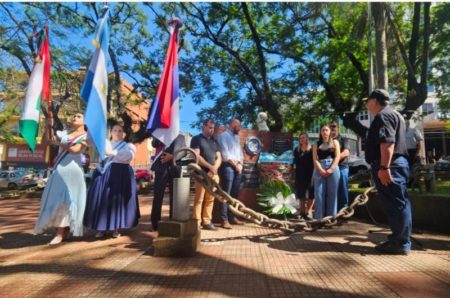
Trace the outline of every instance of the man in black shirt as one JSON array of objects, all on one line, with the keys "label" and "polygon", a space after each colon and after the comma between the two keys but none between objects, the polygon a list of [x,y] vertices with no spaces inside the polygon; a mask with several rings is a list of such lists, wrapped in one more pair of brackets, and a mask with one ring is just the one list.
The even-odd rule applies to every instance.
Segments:
[{"label": "man in black shirt", "polygon": [[[191,143],[191,147],[197,154],[199,164],[205,172],[218,183],[219,181],[218,170],[221,164],[222,160],[218,145],[213,136],[215,124],[212,119],[208,119],[203,122],[202,133],[192,138]],[[219,230],[211,223],[214,200],[214,198],[210,193],[206,192],[202,184],[196,182],[195,185],[196,190],[195,193],[195,197],[193,209],[193,218],[197,220],[198,224],[202,224],[203,229],[210,230]]]},{"label": "man in black shirt", "polygon": [[339,166],[340,174],[338,194],[338,210],[339,210],[345,207],[348,207],[349,199],[348,189],[349,175],[348,158],[350,154],[348,142],[348,138],[342,137],[339,133],[339,125],[337,121],[330,122],[331,136],[339,142],[341,151],[340,152],[340,157]]},{"label": "man in black shirt", "polygon": [[[167,185],[169,186],[170,202],[169,200],[170,208],[170,218],[172,218],[173,208],[173,184],[174,178],[179,177],[180,172],[178,167],[173,164],[174,152],[181,148],[186,147],[185,137],[183,135],[179,134],[168,148],[164,148],[162,154],[155,159],[152,164],[151,169],[155,173],[154,188],[154,196],[151,213],[151,221],[153,230],[157,230],[159,221],[161,220],[161,216],[164,193]],[[158,149],[163,147],[163,144],[157,139],[153,137],[152,146]]]},{"label": "man in black shirt", "polygon": [[383,253],[405,255],[409,253],[411,246],[410,238],[412,229],[412,223],[411,206],[407,192],[407,186],[409,175],[409,168],[407,158],[407,150],[405,136],[406,131],[404,118],[389,106],[389,96],[386,90],[380,89],[376,89],[371,93],[367,99],[367,107],[369,112],[375,116],[373,121],[370,126],[366,143],[366,161],[371,164],[373,178],[381,200],[388,218],[392,234],[388,236],[388,241],[378,245],[374,248]]}]

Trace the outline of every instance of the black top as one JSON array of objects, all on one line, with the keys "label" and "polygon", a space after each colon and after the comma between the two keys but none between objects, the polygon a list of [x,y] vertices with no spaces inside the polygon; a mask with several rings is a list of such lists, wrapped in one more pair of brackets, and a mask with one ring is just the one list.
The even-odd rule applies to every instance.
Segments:
[{"label": "black top", "polygon": [[[340,146],[340,150],[341,152],[346,149],[349,150],[350,150],[349,148],[348,139],[339,135],[334,139],[337,140],[339,142]],[[346,158],[340,160],[339,165],[340,168],[347,168],[348,166],[348,157],[344,157]]]},{"label": "black top", "polygon": [[323,143],[320,139],[317,143],[317,155],[319,160],[326,159],[334,159],[335,155],[335,149],[333,146],[332,148],[328,147],[328,148],[324,150],[319,148]]},{"label": "black top", "polygon": [[[205,137],[202,133],[198,135],[193,137],[191,141],[190,147],[194,149],[199,149],[200,151],[200,156],[202,156],[205,160],[207,162],[213,166],[216,161],[216,153],[219,152],[219,148],[217,142],[211,137],[209,138]],[[202,167],[205,171],[210,171],[206,168]]]},{"label": "black top", "polygon": [[376,115],[369,129],[366,143],[365,158],[368,163],[379,162],[381,157],[380,148],[380,144],[387,143],[395,144],[394,149],[394,155],[399,156],[407,156],[406,137],[406,128],[404,119],[398,112],[393,110],[390,106],[386,106]]},{"label": "black top", "polygon": [[306,180],[309,182],[311,178],[313,171],[314,167],[313,162],[312,151],[311,149],[304,151],[299,148],[301,147],[296,147],[294,150],[294,162],[296,173],[296,180],[299,181]]}]

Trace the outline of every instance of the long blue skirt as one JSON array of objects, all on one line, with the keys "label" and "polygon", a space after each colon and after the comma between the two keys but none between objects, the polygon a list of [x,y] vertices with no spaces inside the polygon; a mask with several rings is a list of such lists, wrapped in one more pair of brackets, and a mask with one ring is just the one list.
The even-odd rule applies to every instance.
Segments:
[{"label": "long blue skirt", "polygon": [[96,169],[93,175],[92,181],[88,191],[84,220],[84,225],[88,228],[100,231],[111,231],[117,229],[134,227],[138,224],[138,220],[140,216],[139,205],[136,189],[136,183],[133,170],[129,164],[112,163],[103,174]]}]

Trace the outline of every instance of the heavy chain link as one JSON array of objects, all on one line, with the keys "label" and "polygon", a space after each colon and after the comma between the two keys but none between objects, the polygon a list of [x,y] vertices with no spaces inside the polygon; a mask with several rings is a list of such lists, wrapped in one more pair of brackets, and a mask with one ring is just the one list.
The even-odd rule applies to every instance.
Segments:
[{"label": "heavy chain link", "polygon": [[197,164],[193,162],[187,165],[187,172],[199,183],[217,200],[228,205],[230,211],[237,216],[259,225],[266,227],[279,229],[285,232],[290,233],[301,231],[309,231],[311,232],[323,227],[330,227],[336,225],[341,224],[343,220],[351,217],[354,213],[356,207],[364,205],[368,202],[369,197],[368,195],[375,187],[370,187],[356,197],[350,206],[342,208],[335,216],[327,216],[317,220],[308,221],[300,219],[294,220],[279,220],[271,218],[264,214],[255,211],[247,207],[240,201],[232,197],[227,193],[221,189],[220,185],[216,182]]}]

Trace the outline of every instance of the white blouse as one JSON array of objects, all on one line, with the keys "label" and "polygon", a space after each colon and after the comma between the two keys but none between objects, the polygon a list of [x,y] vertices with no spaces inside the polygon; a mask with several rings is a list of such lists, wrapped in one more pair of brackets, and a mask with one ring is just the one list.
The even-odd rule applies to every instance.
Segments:
[{"label": "white blouse", "polygon": [[113,163],[117,163],[128,164],[133,160],[136,153],[136,148],[134,144],[130,143],[128,143],[119,150],[115,149],[116,150],[113,150],[114,146],[115,148],[119,142],[111,141],[107,140],[106,146],[106,150],[108,151],[112,151],[112,157],[111,162]]}]

